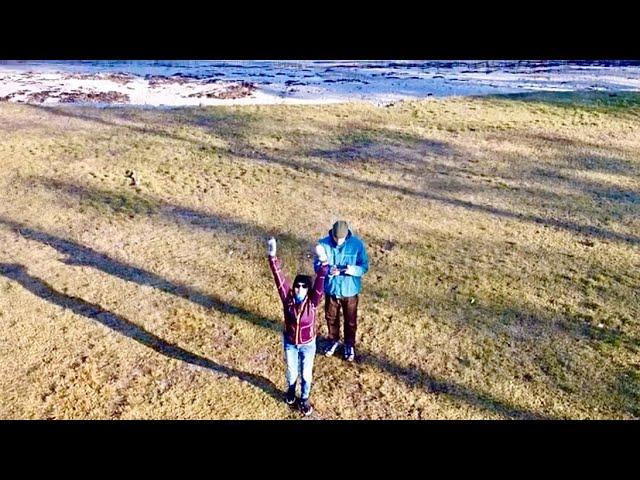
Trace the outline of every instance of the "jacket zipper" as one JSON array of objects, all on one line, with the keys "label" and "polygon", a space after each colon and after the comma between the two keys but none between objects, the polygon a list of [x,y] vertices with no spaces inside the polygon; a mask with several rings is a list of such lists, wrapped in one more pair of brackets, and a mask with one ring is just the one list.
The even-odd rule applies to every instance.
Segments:
[{"label": "jacket zipper", "polygon": [[299,315],[296,315],[296,327],[295,336],[296,344],[301,344],[300,331],[299,329],[300,319],[304,311],[304,307],[306,303],[307,299],[306,297],[300,307],[300,311]]}]

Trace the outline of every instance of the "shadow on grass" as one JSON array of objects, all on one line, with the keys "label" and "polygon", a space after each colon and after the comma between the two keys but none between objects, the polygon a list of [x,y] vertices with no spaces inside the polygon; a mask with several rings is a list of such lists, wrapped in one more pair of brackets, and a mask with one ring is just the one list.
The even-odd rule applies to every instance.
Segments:
[{"label": "shadow on grass", "polygon": [[621,371],[618,375],[616,385],[621,397],[621,403],[626,410],[636,419],[640,419],[640,371],[638,368],[640,365],[635,365],[636,368],[632,368]]},{"label": "shadow on grass", "polygon": [[[278,164],[298,170],[307,170],[346,180],[363,186],[383,189],[402,194],[425,198],[456,206],[497,216],[512,218],[547,225],[574,232],[636,244],[640,243],[640,238],[570,221],[563,221],[547,217],[517,213],[512,211],[461,200],[446,195],[423,191],[377,181],[363,180],[347,173],[332,170],[313,163],[300,163],[287,159],[277,158],[261,152],[250,151],[250,146],[229,138],[234,148],[228,151],[235,155],[242,155],[260,161]],[[421,382],[433,387],[433,391],[457,396],[472,404],[495,411],[510,418],[544,418],[534,413],[520,411],[502,403],[490,399],[481,393],[476,393],[464,387],[429,377],[425,372],[418,372],[398,366],[387,359],[364,354],[365,361],[380,369],[392,372],[404,381],[413,385]],[[173,206],[175,214],[169,214],[170,218],[180,218],[188,220],[191,224],[205,228],[219,228],[218,220],[204,213],[165,204],[161,207],[170,211]],[[326,160],[335,158],[331,150],[316,150],[311,152],[319,157],[323,165],[327,164]],[[167,135],[164,131],[144,128],[141,132],[150,134]],[[247,225],[241,222],[229,224],[234,228],[241,228]],[[172,137],[184,141],[195,142],[192,138]],[[349,146],[346,151],[337,153],[350,155]],[[428,380],[415,380],[415,375]],[[363,148],[368,149],[371,145],[364,143]],[[354,158],[359,154],[356,147]],[[74,115],[65,111],[64,115]],[[108,196],[109,192],[101,192]]]},{"label": "shadow on grass", "polygon": [[[569,155],[563,153],[560,157],[563,162],[556,161],[554,167],[558,169],[567,168],[608,174],[637,176],[640,171],[640,167],[632,161],[624,159],[629,155],[633,155],[633,150],[600,142],[572,139],[560,134],[540,133],[529,133],[519,132],[517,138],[519,142],[534,148],[546,147],[561,151],[572,150],[583,153],[576,153]],[[582,152],[589,150],[588,155]]]},{"label": "shadow on grass", "polygon": [[[110,209],[114,212],[127,214],[136,213],[152,218],[155,214],[174,223],[178,222],[190,228],[213,231],[234,237],[236,248],[250,250],[256,245],[261,245],[271,236],[277,238],[280,248],[296,266],[297,271],[302,272],[306,265],[311,270],[313,241],[295,235],[279,231],[275,229],[267,230],[260,226],[223,215],[210,213],[177,205],[146,195],[137,195],[82,186],[47,178],[32,177],[38,185],[79,199],[97,203]],[[150,273],[121,263],[112,259],[100,260],[104,255],[65,239],[58,238],[46,233],[34,231],[10,220],[5,220],[0,216],[0,222],[20,231],[21,236],[47,244],[72,257],[65,263],[93,266],[109,273],[131,281],[142,277],[143,284],[153,286],[167,292],[176,294],[209,308],[215,308],[214,303],[219,302],[192,290],[174,284],[168,285],[166,280],[161,279]],[[381,239],[370,238],[368,244],[374,247],[384,243]],[[374,285],[370,285],[371,292],[376,295],[383,295]],[[258,320],[252,323],[262,323]]]},{"label": "shadow on grass", "polygon": [[546,91],[488,95],[481,97],[475,97],[488,101],[495,100],[527,103],[542,106],[549,106],[565,108],[571,110],[580,110],[590,112],[597,111],[602,113],[624,115],[640,113],[640,93],[627,91],[603,92],[584,90],[560,92]]},{"label": "shadow on grass", "polygon": [[[401,366],[380,354],[375,355],[362,348],[358,348],[356,358],[357,364],[369,365],[380,371],[388,372],[412,388],[423,388],[430,393],[438,395],[445,395],[456,401],[462,400],[472,406],[498,414],[507,419],[538,420],[550,420],[554,418],[545,415],[516,407],[494,398],[489,395],[449,381],[436,377],[418,368]],[[322,352],[330,342],[327,337],[318,335],[318,352]],[[335,355],[343,354],[339,349]]]},{"label": "shadow on grass", "polygon": [[365,351],[360,351],[360,362],[370,365],[378,369],[392,373],[399,379],[411,386],[422,385],[431,393],[439,395],[446,395],[456,400],[461,400],[474,407],[493,412],[507,419],[536,420],[550,420],[554,418],[517,407],[496,399],[485,393],[476,391],[467,387],[436,377],[418,369],[399,366],[381,355],[375,356]]},{"label": "shadow on grass", "polygon": [[[640,194],[637,190],[629,188],[625,188],[613,185],[609,186],[604,182],[586,178],[576,177],[575,173],[580,173],[584,172],[593,173],[599,169],[583,166],[580,168],[574,168],[568,167],[551,169],[547,168],[536,168],[531,171],[532,176],[544,180],[550,180],[558,183],[562,183],[591,199],[597,201],[604,200],[614,206],[623,208],[627,207],[638,210],[631,212],[635,214],[640,214]],[[598,159],[591,157],[590,161],[598,161]],[[568,159],[570,164],[574,158]],[[600,204],[598,208],[603,209]]]},{"label": "shadow on grass", "polygon": [[[154,135],[190,143],[202,147],[210,147],[209,142],[178,134],[167,129],[153,125],[145,124],[145,126],[129,123],[120,123],[102,118],[103,112],[109,112],[124,121],[150,121],[144,117],[145,110],[140,110],[133,107],[121,107],[98,109],[90,107],[69,106],[71,107],[28,105],[31,107],[47,113],[59,116],[92,122],[109,127],[124,128],[134,132],[146,135]],[[194,115],[192,110],[184,107],[170,110],[167,115],[173,116],[188,114],[193,117],[193,121],[188,123],[198,127],[208,126],[222,131],[238,129],[252,118],[251,114],[243,114],[237,111],[233,112],[225,111],[223,116],[215,117],[212,110],[207,110],[207,115]],[[164,119],[165,111],[152,110],[155,117],[159,112]],[[178,122],[179,126],[185,122]],[[141,118],[136,118],[135,113]],[[228,135],[233,135],[231,130]]]},{"label": "shadow on grass", "polygon": [[107,208],[115,213],[129,214],[158,215],[175,224],[182,224],[204,230],[213,230],[237,235],[241,234],[251,237],[260,242],[265,242],[270,236],[274,236],[281,242],[289,246],[310,251],[313,245],[310,241],[291,234],[274,229],[266,229],[252,223],[242,221],[223,214],[215,214],[174,204],[145,194],[133,193],[127,190],[115,191],[80,185],[48,178],[36,177],[31,177],[31,182],[42,187],[74,197],[81,201],[97,204],[102,208]]},{"label": "shadow on grass", "polygon": [[188,300],[203,307],[234,315],[253,324],[276,331],[281,331],[280,323],[241,308],[229,304],[217,298],[207,295],[196,289],[177,283],[171,282],[158,275],[113,259],[88,247],[36,230],[24,226],[16,222],[0,217],[0,223],[15,230],[23,237],[52,247],[67,257],[65,264],[91,267],[127,281],[142,285],[150,286],[164,292],[169,293]]},{"label": "shadow on grass", "polygon": [[[214,115],[215,110],[209,109],[202,113],[192,109],[179,109],[172,112],[178,115],[188,115],[191,120],[185,122],[184,118],[180,118],[179,123],[201,128],[205,127],[229,142],[228,152],[233,155],[238,155],[265,163],[277,164],[297,170],[305,170],[335,178],[339,178],[367,188],[381,189],[405,195],[432,200],[442,203],[505,218],[510,218],[613,241],[630,243],[634,245],[640,244],[640,237],[634,235],[616,232],[595,226],[582,224],[568,220],[562,220],[538,215],[522,213],[454,198],[449,195],[429,192],[378,181],[361,179],[353,175],[307,162],[300,162],[278,157],[259,151],[242,140],[242,129],[248,128],[250,122],[254,120],[255,115],[249,113],[245,114],[231,113],[218,117]],[[127,125],[105,120],[96,115],[82,113],[66,108],[33,106],[49,113],[92,121],[109,126],[125,127],[141,133],[163,136],[203,146],[209,146],[207,142],[171,133],[156,127],[142,127],[135,125]],[[350,129],[350,137],[353,145],[346,144],[334,151],[326,150],[310,149],[306,154],[325,163],[330,159],[340,158],[340,154],[350,156],[357,155],[363,147],[370,148],[370,137],[378,130]],[[449,147],[441,142],[426,142],[420,139],[427,149],[435,153],[446,151]],[[124,119],[129,112],[112,110]],[[231,116],[233,127],[228,126],[227,115]],[[586,165],[590,165],[591,159],[585,159]]]},{"label": "shadow on grass", "polygon": [[278,401],[282,400],[281,390],[276,387],[271,381],[261,376],[228,367],[187,351],[182,348],[168,342],[121,316],[105,310],[99,306],[85,301],[79,298],[63,294],[57,291],[44,281],[28,274],[24,266],[17,264],[0,264],[0,274],[21,284],[25,289],[49,302],[70,310],[77,314],[98,322],[121,334],[126,336],[146,346],[167,357],[182,361],[220,373],[229,377],[236,377],[262,390],[267,394]]},{"label": "shadow on grass", "polygon": [[[334,163],[336,166],[351,165],[357,166],[373,162],[378,163],[386,170],[400,170],[404,172],[420,173],[427,167],[433,167],[434,156],[451,156],[459,153],[451,147],[448,143],[419,137],[404,135],[400,136],[397,132],[392,132],[382,129],[360,129],[349,135],[338,137],[339,145],[334,148],[314,149],[306,151],[306,155]],[[420,170],[415,169],[422,166]]]},{"label": "shadow on grass", "polygon": [[[232,314],[257,326],[281,332],[280,324],[247,310],[238,308],[205,295],[194,289],[170,282],[152,273],[133,267],[112,259],[91,249],[57,237],[25,227],[15,222],[0,218],[0,222],[15,230],[25,238],[49,245],[69,257],[68,264],[89,266],[123,279],[143,285],[148,285],[161,290],[190,300],[198,304]],[[279,392],[271,383],[260,377],[216,364],[165,342],[125,319],[104,310],[100,307],[77,298],[64,295],[54,290],[44,282],[28,275],[21,265],[3,264],[2,274],[19,282],[38,296],[102,323],[170,357],[175,358],[241,378],[245,375],[250,383],[260,387],[275,398],[274,392]],[[411,386],[421,386],[435,393],[443,393],[455,398],[459,398],[475,406],[499,413],[507,418],[546,418],[541,415],[516,409],[468,388],[435,378],[424,372],[399,366],[387,358],[380,358],[359,348],[362,362],[382,371],[387,371]]]},{"label": "shadow on grass", "polygon": [[289,160],[261,155],[259,159],[293,168],[303,168],[317,173],[340,178],[361,185],[366,188],[376,188],[396,192],[400,194],[432,200],[478,212],[487,213],[498,217],[514,219],[556,228],[567,231],[613,241],[630,243],[634,245],[640,245],[640,237],[634,235],[621,233],[590,225],[584,225],[573,221],[551,218],[530,214],[516,212],[488,205],[478,204],[470,201],[453,198],[443,195],[414,189],[378,181],[361,179],[353,175],[330,170],[316,165],[306,165],[302,167],[299,163]]}]

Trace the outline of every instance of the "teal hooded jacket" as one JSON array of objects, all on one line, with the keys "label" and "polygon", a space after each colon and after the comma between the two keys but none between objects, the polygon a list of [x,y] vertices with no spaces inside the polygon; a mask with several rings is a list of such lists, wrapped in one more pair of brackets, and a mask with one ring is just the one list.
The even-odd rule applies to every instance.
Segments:
[{"label": "teal hooded jacket", "polygon": [[[368,270],[368,256],[363,241],[352,233],[350,228],[345,241],[342,245],[338,246],[333,239],[330,230],[328,235],[317,242],[324,247],[330,268],[336,266],[342,270],[340,274],[332,276],[327,275],[325,279],[325,294],[340,298],[354,296],[360,293],[361,289],[361,278]],[[314,261],[314,268],[317,274],[321,265],[316,255]]]}]

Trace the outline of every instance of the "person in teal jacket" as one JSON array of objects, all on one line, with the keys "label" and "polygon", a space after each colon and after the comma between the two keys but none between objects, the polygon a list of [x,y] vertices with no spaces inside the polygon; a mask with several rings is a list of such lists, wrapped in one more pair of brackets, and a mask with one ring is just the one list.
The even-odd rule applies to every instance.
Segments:
[{"label": "person in teal jacket", "polygon": [[[342,309],[344,320],[344,358],[348,361],[355,361],[356,332],[357,328],[357,311],[362,277],[368,270],[368,256],[364,242],[352,232],[346,221],[339,220],[333,226],[328,235],[317,242],[324,248],[329,265],[329,273],[325,280],[325,317],[327,324],[330,343],[324,352],[326,356],[334,355],[339,345],[340,337],[340,313]],[[318,272],[322,264],[317,255],[314,260],[314,269]]]}]

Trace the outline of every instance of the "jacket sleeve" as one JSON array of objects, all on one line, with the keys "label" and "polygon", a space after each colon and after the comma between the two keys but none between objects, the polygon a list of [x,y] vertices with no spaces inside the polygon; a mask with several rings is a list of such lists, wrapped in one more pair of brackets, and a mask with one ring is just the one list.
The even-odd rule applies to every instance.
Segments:
[{"label": "jacket sleeve", "polygon": [[365,274],[368,270],[369,266],[368,257],[364,243],[362,243],[361,247],[358,251],[355,265],[348,265],[345,272],[347,275],[356,276],[360,277]]},{"label": "jacket sleeve", "polygon": [[326,264],[325,265],[321,265],[317,273],[312,290],[310,294],[310,300],[311,304],[317,307],[324,294],[324,289],[325,279],[330,265]]},{"label": "jacket sleeve", "polygon": [[268,259],[270,268],[274,277],[278,293],[283,304],[290,289],[290,284],[286,277],[286,275],[282,272],[280,260],[276,257],[269,256]]}]

